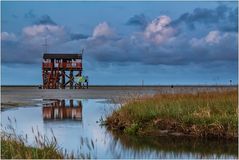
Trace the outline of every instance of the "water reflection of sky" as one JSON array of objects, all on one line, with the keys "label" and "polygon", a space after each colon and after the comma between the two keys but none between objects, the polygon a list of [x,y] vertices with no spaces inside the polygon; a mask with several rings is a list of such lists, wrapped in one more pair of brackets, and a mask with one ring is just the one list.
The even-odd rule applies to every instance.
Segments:
[{"label": "water reflection of sky", "polygon": [[[2,123],[4,127],[8,123],[8,116],[12,119],[16,118],[17,122],[14,126],[19,134],[28,134],[29,141],[32,143],[34,139],[32,132],[32,127],[37,128],[42,133],[51,136],[51,129],[52,129],[60,147],[62,147],[67,150],[77,152],[78,149],[81,152],[90,153],[98,158],[236,158],[236,153],[227,151],[228,148],[224,146],[219,147],[220,153],[211,150],[212,153],[205,153],[200,151],[196,152],[193,152],[187,149],[178,151],[174,147],[170,146],[166,149],[158,146],[153,145],[152,139],[148,141],[145,137],[143,142],[141,138],[135,138],[133,139],[117,136],[107,131],[106,128],[99,125],[99,120],[112,111],[112,109],[117,107],[117,105],[110,103],[103,99],[101,100],[73,100],[73,108],[79,107],[79,101],[82,105],[82,120],[75,120],[74,118],[43,120],[43,106],[35,107],[29,107],[7,110],[2,112]],[[94,142],[95,149],[91,150],[86,146],[81,146],[81,138],[87,139]],[[65,107],[69,108],[70,104],[70,100],[65,100]],[[165,148],[169,144],[160,141],[160,143],[166,144]],[[178,145],[182,148],[182,143]],[[230,147],[238,147],[233,145]],[[203,146],[197,145],[201,148]],[[212,145],[218,145],[217,143]]]}]

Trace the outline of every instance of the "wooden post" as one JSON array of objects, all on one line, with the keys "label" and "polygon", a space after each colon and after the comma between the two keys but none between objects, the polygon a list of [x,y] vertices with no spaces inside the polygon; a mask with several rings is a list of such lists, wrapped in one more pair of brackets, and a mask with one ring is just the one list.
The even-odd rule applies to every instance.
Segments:
[{"label": "wooden post", "polygon": [[[80,70],[78,74],[79,74],[80,78],[82,75],[82,71]],[[80,81],[79,84],[79,88],[82,88],[82,85]]]},{"label": "wooden post", "polygon": [[60,72],[62,72],[62,83],[61,88],[64,89],[65,87],[65,70],[64,69]]},{"label": "wooden post", "polygon": [[73,108],[74,107],[73,100],[72,98],[70,101],[70,107]]},{"label": "wooden post", "polygon": [[73,74],[73,70],[70,70],[70,89],[73,89],[73,81],[74,79]]}]

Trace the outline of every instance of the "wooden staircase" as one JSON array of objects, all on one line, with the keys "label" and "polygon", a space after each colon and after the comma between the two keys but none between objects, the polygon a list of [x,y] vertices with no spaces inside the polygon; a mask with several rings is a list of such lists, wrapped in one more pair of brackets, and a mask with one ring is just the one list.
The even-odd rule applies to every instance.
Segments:
[{"label": "wooden staircase", "polygon": [[60,68],[58,64],[57,70],[54,70],[53,65],[51,65],[51,69],[50,74],[48,74],[47,86],[46,84],[48,90],[50,88],[54,89],[59,88],[59,74]]}]

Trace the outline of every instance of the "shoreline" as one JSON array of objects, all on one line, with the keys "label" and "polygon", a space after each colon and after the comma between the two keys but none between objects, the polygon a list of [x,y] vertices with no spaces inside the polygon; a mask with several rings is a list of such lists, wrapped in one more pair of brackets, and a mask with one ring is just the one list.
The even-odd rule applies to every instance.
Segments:
[{"label": "shoreline", "polygon": [[[172,88],[169,86],[165,87],[139,87],[129,88],[111,87],[107,87],[101,87],[93,89],[93,88],[86,89],[80,90],[68,90],[70,89],[62,90],[55,89],[43,90],[39,89],[35,87],[30,87],[24,88],[20,87],[9,87],[1,88],[2,94],[1,111],[8,109],[27,106],[34,106],[40,102],[39,99],[110,99],[117,100],[114,102],[118,102],[122,104],[123,99],[126,102],[136,97],[152,96],[157,95],[168,95],[189,94],[196,95],[205,92],[211,93],[214,92],[232,91],[231,90],[237,91],[237,87],[233,86],[222,87],[209,87],[205,86],[201,87],[181,87],[179,86]],[[174,135],[178,136],[183,135],[185,136],[185,131],[181,132],[181,128],[185,127],[187,128],[191,128],[190,131],[198,130],[197,126],[185,126],[181,127],[179,123],[177,131],[173,131],[168,128],[163,128],[157,132],[151,130],[147,132],[144,130],[142,130],[142,134],[147,135],[155,135],[155,133],[163,135]],[[151,122],[153,124],[160,120],[158,117]],[[137,129],[139,126],[130,126],[131,130]],[[174,124],[170,124],[170,126],[176,126],[177,120]],[[203,110],[200,114],[204,114]],[[193,103],[193,99],[192,101],[189,103]],[[146,125],[142,127],[147,127]]]},{"label": "shoreline", "polygon": [[212,135],[208,136],[199,136],[195,134],[188,134],[181,132],[180,132],[173,130],[163,130],[157,129],[150,131],[139,131],[135,134],[127,133],[125,133],[122,129],[109,127],[107,123],[106,125],[107,129],[110,131],[115,132],[118,134],[126,135],[131,136],[148,137],[153,137],[157,138],[160,137],[171,138],[169,137],[176,138],[190,138],[204,140],[224,140],[236,142],[238,141],[238,133],[233,133],[229,135],[223,136],[216,136]]},{"label": "shoreline", "polygon": [[114,131],[124,134],[143,136],[165,136],[188,137],[193,137],[207,139],[223,139],[236,141],[238,138],[238,127],[237,90],[232,91],[214,92],[202,93],[198,93],[198,95],[188,94],[176,94],[172,95],[168,94],[151,96],[152,97],[143,96],[138,99],[134,99],[130,100],[120,108],[107,117],[105,123],[108,129]]},{"label": "shoreline", "polygon": [[136,95],[146,95],[163,94],[167,93],[171,94],[182,93],[196,93],[206,91],[208,92],[215,91],[238,89],[236,84],[236,86],[188,86],[185,87],[181,86],[174,86],[172,89],[171,86],[131,86],[116,86],[118,87],[110,86],[104,86],[106,87],[100,86],[94,87],[90,86],[89,89],[81,89],[77,90],[73,89],[73,90],[68,89],[62,90],[64,89],[39,89],[36,87],[26,87],[22,86],[16,87],[7,87],[1,86],[1,104],[4,106],[23,106],[26,104],[34,104],[36,99],[109,99],[130,98]]}]

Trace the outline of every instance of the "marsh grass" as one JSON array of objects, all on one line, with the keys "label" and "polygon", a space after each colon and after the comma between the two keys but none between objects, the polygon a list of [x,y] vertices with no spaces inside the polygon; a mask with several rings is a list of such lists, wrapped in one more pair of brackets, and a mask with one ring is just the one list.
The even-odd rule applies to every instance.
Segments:
[{"label": "marsh grass", "polygon": [[[63,152],[57,147],[57,143],[56,139],[54,135],[54,133],[52,139],[49,139],[45,136],[41,135],[38,130],[35,135],[35,137],[34,135],[36,145],[33,147],[28,145],[28,136],[17,135],[14,128],[10,126],[9,125],[7,130],[11,132],[1,131],[1,158],[6,159],[47,159],[51,158],[56,159],[62,159],[64,156]],[[34,130],[32,127],[32,131],[34,134]]]},{"label": "marsh grass", "polygon": [[77,149],[77,153],[72,152],[68,152],[65,148],[65,150],[59,146],[56,138],[54,134],[52,128],[51,130],[51,134],[50,138],[47,136],[39,132],[38,128],[33,128],[32,126],[32,134],[34,137],[34,141],[32,145],[29,141],[29,136],[28,134],[22,135],[17,134],[14,126],[16,125],[16,119],[12,120],[8,117],[8,121],[10,122],[7,126],[3,127],[1,124],[1,159],[89,159],[94,157],[94,153],[95,145],[93,141],[94,140],[88,140],[88,138],[85,138],[81,137],[80,144],[80,150],[84,147],[88,149],[89,153],[82,153],[78,150]]},{"label": "marsh grass", "polygon": [[5,134],[4,136],[1,136],[1,158],[4,159],[47,159],[51,158],[56,159],[62,159],[63,157],[63,155],[57,151],[57,149],[53,146],[46,146],[43,148],[39,148],[27,146],[26,145],[24,142],[18,139],[16,139],[10,136]]},{"label": "marsh grass", "polygon": [[142,135],[153,133],[160,134],[156,131],[164,130],[168,133],[176,132],[181,134],[203,137],[221,137],[228,138],[237,137],[238,121],[238,111],[237,90],[232,91],[205,92],[201,92],[194,94],[158,94],[151,96],[144,96],[133,98],[123,105],[117,110],[113,112],[111,116],[107,117],[106,123],[110,129],[122,131],[129,134],[144,134]]}]

